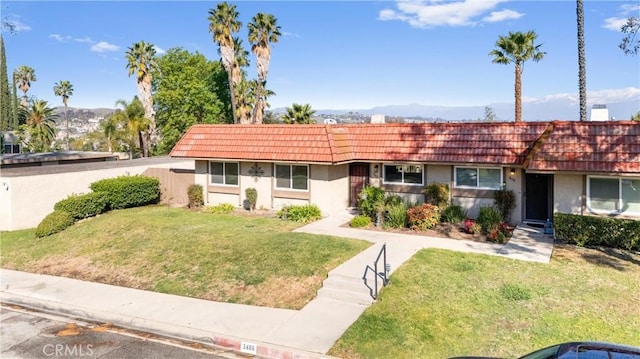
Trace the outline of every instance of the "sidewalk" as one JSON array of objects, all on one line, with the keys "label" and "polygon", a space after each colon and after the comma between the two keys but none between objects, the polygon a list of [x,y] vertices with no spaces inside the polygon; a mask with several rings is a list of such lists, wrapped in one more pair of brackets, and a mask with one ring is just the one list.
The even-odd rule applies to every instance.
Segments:
[{"label": "sidewalk", "polygon": [[302,232],[361,239],[373,242],[372,246],[330,272],[316,298],[299,311],[216,302],[44,275],[40,275],[0,269],[0,301],[89,321],[108,322],[124,327],[222,347],[266,358],[328,358],[325,354],[350,326],[372,302],[368,289],[363,285],[362,278],[365,266],[373,263],[382,245],[387,244],[387,259],[392,272],[422,248],[439,248],[465,252],[481,253],[522,260],[548,263],[553,246],[553,239],[532,228],[525,227],[516,229],[513,238],[505,245],[361,230],[341,226],[349,221],[352,215],[344,211],[297,229]]}]

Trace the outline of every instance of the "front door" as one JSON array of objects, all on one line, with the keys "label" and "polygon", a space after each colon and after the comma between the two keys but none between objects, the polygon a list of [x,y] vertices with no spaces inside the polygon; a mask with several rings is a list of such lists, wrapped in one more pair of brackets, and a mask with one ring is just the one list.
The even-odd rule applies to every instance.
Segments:
[{"label": "front door", "polygon": [[349,169],[349,175],[350,191],[349,204],[352,208],[357,206],[358,196],[360,192],[369,182],[369,165],[361,163],[356,163],[354,164],[350,164]]},{"label": "front door", "polygon": [[552,219],[553,209],[553,175],[547,174],[527,173],[525,177],[525,220],[534,221],[545,221],[548,219]]}]

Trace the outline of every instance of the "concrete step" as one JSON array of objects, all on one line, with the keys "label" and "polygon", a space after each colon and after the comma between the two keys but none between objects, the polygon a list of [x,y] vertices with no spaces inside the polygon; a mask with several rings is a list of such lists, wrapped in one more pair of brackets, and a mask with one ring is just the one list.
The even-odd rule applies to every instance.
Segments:
[{"label": "concrete step", "polygon": [[368,291],[357,291],[341,289],[333,287],[321,287],[317,294],[317,298],[327,298],[337,300],[343,302],[356,304],[363,305],[371,305],[374,301],[368,293]]},{"label": "concrete step", "polygon": [[334,274],[334,275],[330,274],[323,282],[323,287],[329,287],[346,290],[351,290],[358,291],[365,288],[364,282],[362,278],[351,276],[338,275]]}]

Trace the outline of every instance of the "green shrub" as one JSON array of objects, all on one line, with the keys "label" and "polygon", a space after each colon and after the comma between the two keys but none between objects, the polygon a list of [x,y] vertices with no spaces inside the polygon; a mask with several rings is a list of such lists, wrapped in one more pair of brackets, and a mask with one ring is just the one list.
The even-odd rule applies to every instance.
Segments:
[{"label": "green shrub", "polygon": [[569,243],[581,246],[603,246],[637,251],[640,250],[640,221],[636,220],[605,217],[586,216],[560,213],[554,213],[554,228],[556,237]]},{"label": "green shrub", "polygon": [[363,215],[358,215],[353,218],[350,223],[350,227],[357,228],[367,227],[371,225],[371,218],[367,216]]},{"label": "green shrub", "polygon": [[307,205],[294,205],[284,206],[277,214],[278,217],[284,220],[288,220],[296,222],[301,222],[305,223],[317,220],[321,218],[321,211],[317,206],[313,204]]},{"label": "green shrub", "polygon": [[494,203],[500,214],[501,214],[504,221],[509,222],[511,218],[511,213],[515,207],[515,195],[513,191],[509,190],[502,189],[494,192]]},{"label": "green shrub", "polygon": [[448,223],[459,223],[467,218],[467,211],[462,208],[461,206],[457,205],[451,205],[443,209],[441,213],[441,221]]},{"label": "green shrub", "polygon": [[48,215],[40,222],[35,231],[35,235],[39,238],[48,236],[62,231],[75,223],[75,221],[71,213],[61,210],[55,210]]},{"label": "green shrub", "polygon": [[73,194],[58,202],[54,206],[54,210],[59,210],[64,211],[72,215],[75,220],[78,220],[98,215],[107,211],[109,205],[108,202],[108,194],[105,192],[92,192],[80,195],[76,194]]},{"label": "green shrub", "polygon": [[441,208],[445,208],[449,203],[450,192],[448,184],[435,182],[426,186],[424,190],[425,202],[431,204],[435,205]]},{"label": "green shrub", "polygon": [[405,203],[403,198],[399,195],[387,195],[384,200],[386,208],[387,207],[388,207],[400,205],[404,205]]},{"label": "green shrub", "polygon": [[478,216],[476,222],[480,224],[482,233],[487,234],[490,230],[500,226],[503,221],[502,216],[495,207],[484,206],[480,208]]},{"label": "green shrub", "polygon": [[439,223],[440,219],[440,210],[438,206],[432,204],[426,203],[421,204],[423,205],[416,206],[409,209],[407,213],[408,219],[407,218],[409,227],[415,230],[425,230],[430,229],[434,227]]},{"label": "green shrub", "polygon": [[235,206],[233,204],[227,203],[223,203],[215,206],[210,206],[203,208],[203,212],[207,213],[220,214],[226,214],[231,213],[235,210]]},{"label": "green shrub", "polygon": [[359,194],[358,199],[358,207],[363,215],[366,215],[370,217],[375,221],[377,214],[384,211],[385,201],[385,191],[377,186],[366,185]]},{"label": "green shrub", "polygon": [[193,184],[188,187],[188,204],[189,208],[199,208],[204,205],[203,194],[203,187],[198,184]]},{"label": "green shrub", "polygon": [[118,209],[142,206],[159,202],[160,198],[160,191],[159,180],[154,177],[137,175],[135,176],[122,176],[100,180],[91,184],[90,188],[95,192],[108,192],[109,204],[110,209]]},{"label": "green shrub", "polygon": [[398,203],[387,207],[387,211],[385,216],[384,223],[385,227],[390,228],[403,228],[407,227],[407,220],[408,216],[407,211],[407,205],[403,202]]},{"label": "green shrub", "polygon": [[249,210],[255,210],[258,196],[257,190],[254,188],[247,188],[245,191],[247,203],[248,203]]}]

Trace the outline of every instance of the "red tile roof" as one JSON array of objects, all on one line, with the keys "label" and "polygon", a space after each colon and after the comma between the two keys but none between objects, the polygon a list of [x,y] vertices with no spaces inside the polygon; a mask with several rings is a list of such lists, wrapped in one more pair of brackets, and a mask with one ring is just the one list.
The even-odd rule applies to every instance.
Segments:
[{"label": "red tile roof", "polygon": [[640,173],[640,123],[629,121],[603,122],[557,122],[550,123],[549,131],[540,140],[525,163],[525,168],[544,171],[570,171],[593,172],[622,173]]},{"label": "red tile roof", "polygon": [[354,161],[371,161],[390,162],[397,161],[437,163],[522,165],[530,169],[545,171],[591,171],[640,173],[640,145],[638,139],[640,124],[631,122],[592,122],[586,123],[557,121],[552,123],[540,122],[506,123],[435,123],[413,124],[303,125],[196,125],[191,127],[170,153],[172,157],[261,161],[283,161],[317,163],[342,163]]}]

